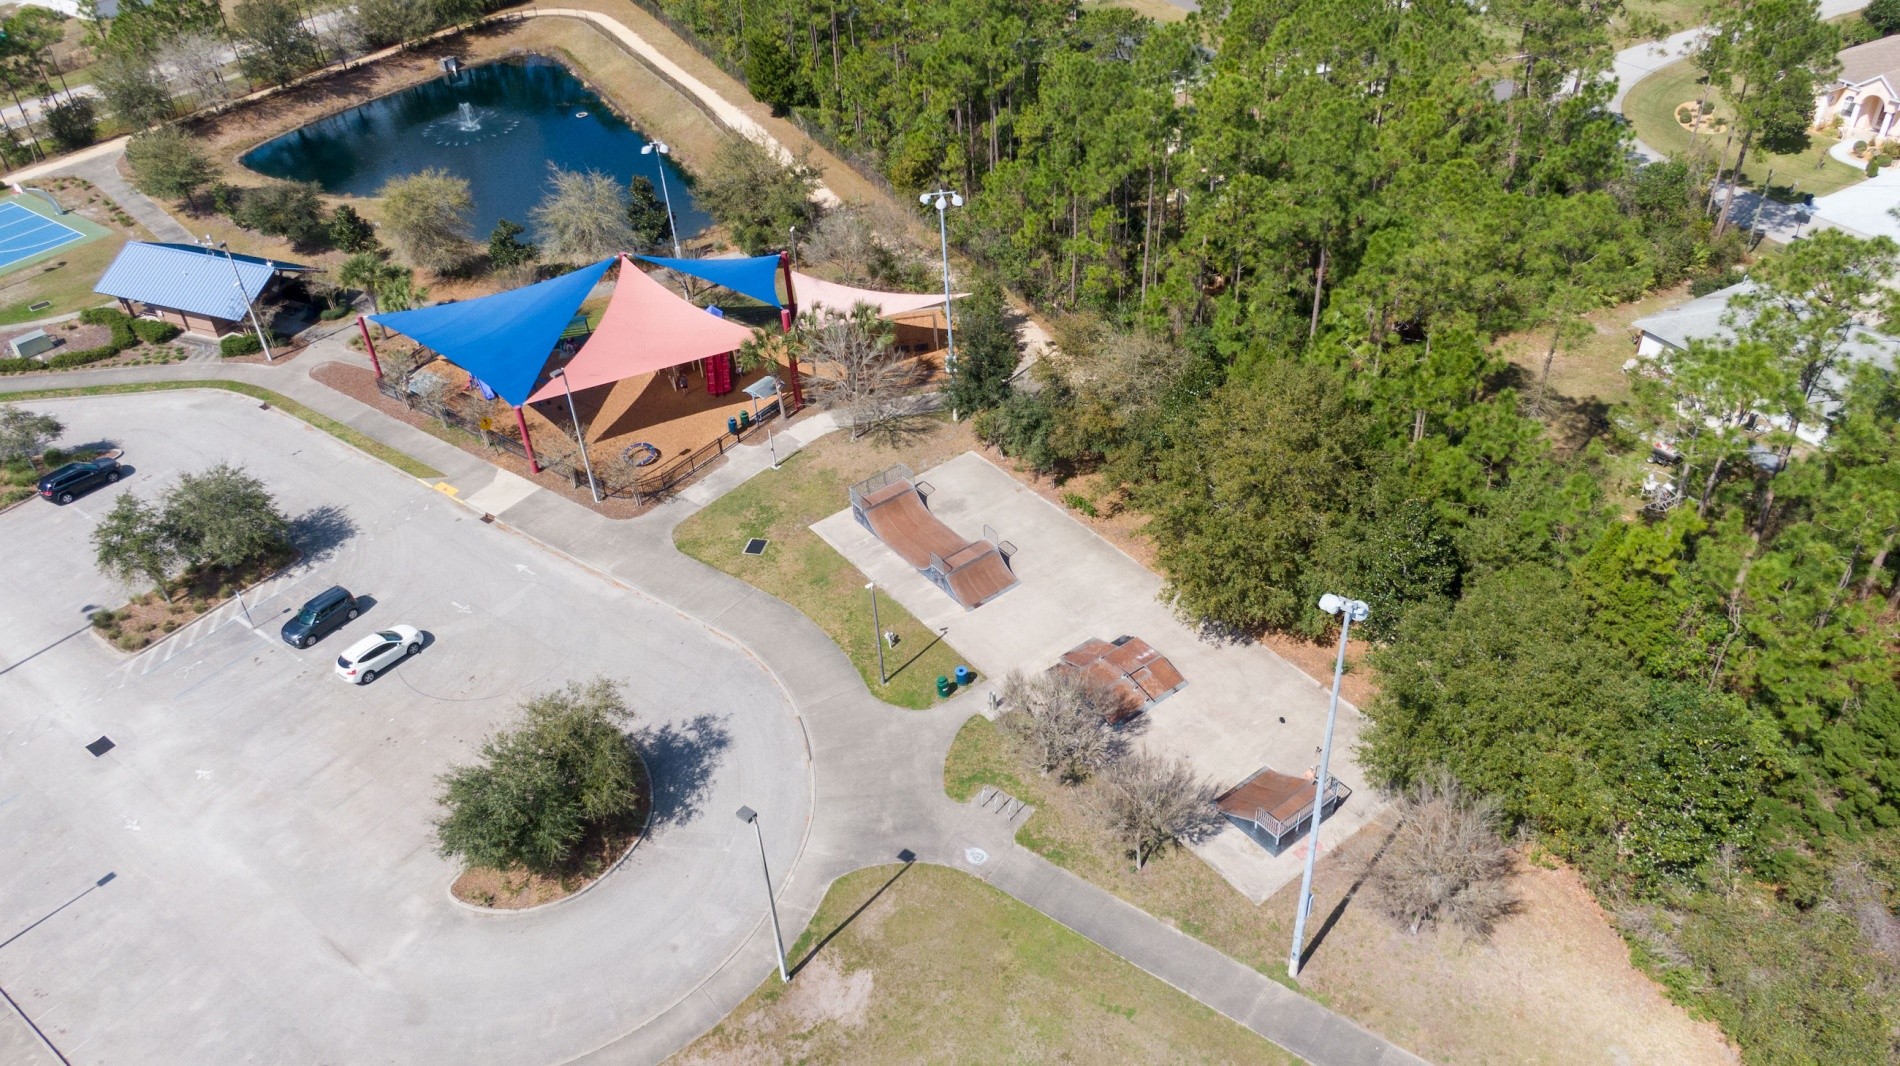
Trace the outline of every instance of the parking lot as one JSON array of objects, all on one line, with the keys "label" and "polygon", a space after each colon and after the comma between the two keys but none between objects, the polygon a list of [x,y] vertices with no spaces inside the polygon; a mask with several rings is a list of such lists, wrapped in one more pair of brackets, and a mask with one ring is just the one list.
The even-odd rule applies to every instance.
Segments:
[{"label": "parking lot", "polygon": [[[688,994],[764,917],[755,844],[731,812],[744,802],[762,811],[773,866],[788,870],[810,813],[809,766],[802,731],[777,685],[743,650],[670,610],[552,555],[439,493],[256,401],[227,393],[194,391],[28,403],[66,422],[65,446],[92,441],[123,446],[130,477],[62,508],[31,500],[0,520],[0,906],[0,984],[72,1062],[558,1062],[603,1044]],[[433,851],[436,777],[474,752],[524,696],[600,673],[620,680],[637,713],[657,788],[654,829],[625,865],[582,896],[529,913],[478,913],[447,896],[458,867]],[[86,610],[123,603],[127,591],[96,573],[88,533],[120,492],[155,498],[174,477],[228,459],[263,478],[292,520],[305,557],[294,567],[143,653],[123,654],[87,631]],[[345,685],[331,670],[336,653],[362,635],[399,622],[423,629],[429,646],[365,688]],[[365,615],[306,651],[285,646],[276,630],[304,599],[335,583],[366,599]],[[97,757],[84,746],[103,735],[115,746]]]}]

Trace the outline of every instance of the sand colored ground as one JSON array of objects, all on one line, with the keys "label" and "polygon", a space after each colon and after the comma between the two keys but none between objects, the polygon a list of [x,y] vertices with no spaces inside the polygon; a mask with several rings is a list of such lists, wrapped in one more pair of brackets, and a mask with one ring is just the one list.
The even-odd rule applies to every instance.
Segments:
[{"label": "sand colored ground", "polygon": [[[1666,998],[1661,987],[1631,964],[1628,948],[1573,869],[1522,863],[1513,884],[1522,908],[1499,925],[1489,942],[1472,942],[1456,932],[1428,930],[1415,936],[1400,931],[1365,894],[1353,897],[1310,958],[1300,980],[1320,1000],[1431,1061],[1466,1063],[1669,1064],[1673,1066],[1724,1066],[1740,1060],[1714,1023],[1696,1021]],[[1320,927],[1354,883],[1354,862],[1384,840],[1385,828],[1372,825],[1321,870],[1313,921]],[[1261,909],[1291,916],[1298,885],[1290,885]]]}]

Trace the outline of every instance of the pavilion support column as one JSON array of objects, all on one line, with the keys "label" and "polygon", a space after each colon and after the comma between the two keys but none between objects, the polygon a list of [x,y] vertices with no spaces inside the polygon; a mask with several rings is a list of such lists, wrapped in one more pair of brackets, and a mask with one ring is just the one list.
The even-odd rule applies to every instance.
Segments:
[{"label": "pavilion support column", "polygon": [[[797,313],[797,304],[791,268],[790,253],[782,252],[779,258],[786,291],[786,301],[781,307],[781,324],[783,332],[789,335],[792,331]],[[803,407],[802,389],[795,350],[788,341],[787,352],[787,382],[791,396],[791,409],[781,412],[788,418]]]},{"label": "pavilion support column", "polygon": [[522,407],[518,405],[514,409],[518,426],[526,455],[532,472],[537,474],[542,472],[533,448],[530,435]]},{"label": "pavilion support column", "polygon": [[374,370],[376,379],[380,382],[384,376],[372,338],[367,329],[366,319],[362,316],[358,316],[358,322],[370,361]]}]

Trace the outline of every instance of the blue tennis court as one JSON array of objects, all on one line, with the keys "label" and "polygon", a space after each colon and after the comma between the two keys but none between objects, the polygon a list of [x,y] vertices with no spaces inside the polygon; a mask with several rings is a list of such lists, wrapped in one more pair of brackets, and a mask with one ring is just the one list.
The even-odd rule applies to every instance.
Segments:
[{"label": "blue tennis court", "polygon": [[14,202],[0,202],[0,271],[20,261],[85,238],[85,234],[69,226],[45,217]]}]

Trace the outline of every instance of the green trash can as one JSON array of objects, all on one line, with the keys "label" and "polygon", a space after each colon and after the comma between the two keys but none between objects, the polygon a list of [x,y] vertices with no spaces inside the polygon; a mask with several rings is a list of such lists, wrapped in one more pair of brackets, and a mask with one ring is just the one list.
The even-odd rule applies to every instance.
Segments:
[{"label": "green trash can", "polygon": [[936,680],[936,685],[937,693],[940,698],[946,698],[951,695],[953,688],[952,682],[949,677],[940,675]]}]

